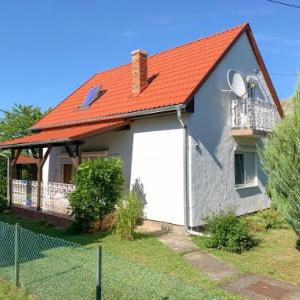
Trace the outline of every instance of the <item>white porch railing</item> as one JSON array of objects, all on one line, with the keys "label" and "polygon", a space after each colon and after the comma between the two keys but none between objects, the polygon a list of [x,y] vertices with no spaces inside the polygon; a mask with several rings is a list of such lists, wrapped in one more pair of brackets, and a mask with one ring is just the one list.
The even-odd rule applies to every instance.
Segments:
[{"label": "white porch railing", "polygon": [[[67,197],[69,193],[73,192],[75,190],[75,186],[71,184],[56,183],[48,182],[42,182],[41,191],[41,207],[42,211],[49,211],[64,214],[70,214],[70,209],[69,202]],[[37,181],[13,180],[12,197],[12,203],[17,204],[28,207],[37,208]]]},{"label": "white porch railing", "polygon": [[279,116],[277,110],[275,106],[258,100],[249,98],[243,99],[231,99],[232,123],[232,128],[249,128],[257,130],[267,131],[271,131],[279,121]]}]

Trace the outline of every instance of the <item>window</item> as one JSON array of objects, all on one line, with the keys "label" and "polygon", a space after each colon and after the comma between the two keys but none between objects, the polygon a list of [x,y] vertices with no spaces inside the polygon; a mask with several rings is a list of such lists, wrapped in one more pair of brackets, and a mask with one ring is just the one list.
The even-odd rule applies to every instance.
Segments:
[{"label": "window", "polygon": [[235,185],[238,186],[249,186],[256,185],[256,156],[255,152],[237,152],[239,153],[235,153]]},{"label": "window", "polygon": [[255,85],[252,83],[248,82],[247,87],[248,93],[248,97],[254,100],[256,97],[255,89]]},{"label": "window", "polygon": [[71,182],[74,171],[73,165],[71,164],[64,164],[63,167],[63,183],[70,184]]}]

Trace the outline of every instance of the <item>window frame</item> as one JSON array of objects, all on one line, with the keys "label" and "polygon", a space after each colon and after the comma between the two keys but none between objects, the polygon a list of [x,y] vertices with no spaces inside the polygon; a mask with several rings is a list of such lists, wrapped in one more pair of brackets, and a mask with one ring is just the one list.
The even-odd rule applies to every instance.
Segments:
[{"label": "window frame", "polygon": [[[257,151],[253,149],[245,150],[238,150],[238,149],[234,151],[234,185],[235,189],[248,188],[253,187],[257,187],[258,185],[258,162]],[[253,182],[249,183],[246,182],[247,175],[247,171],[245,165],[245,160],[244,155],[248,154],[251,153],[254,155],[254,178]],[[238,184],[236,183],[235,178],[236,171],[235,166],[235,155],[238,154],[243,155],[243,173],[244,183]]]}]

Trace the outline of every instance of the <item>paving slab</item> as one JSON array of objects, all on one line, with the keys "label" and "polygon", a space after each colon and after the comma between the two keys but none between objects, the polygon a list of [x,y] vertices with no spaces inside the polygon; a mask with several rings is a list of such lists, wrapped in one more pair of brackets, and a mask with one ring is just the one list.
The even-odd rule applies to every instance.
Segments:
[{"label": "paving slab", "polygon": [[202,252],[199,251],[195,252],[189,253],[184,256],[185,259],[211,279],[216,281],[220,281],[228,277],[235,276],[240,273],[238,271],[226,264],[224,262],[217,258],[209,254]]},{"label": "paving slab", "polygon": [[222,288],[228,291],[239,294],[250,300],[300,300],[300,287],[289,283],[271,278],[265,276],[253,274],[246,274],[236,279],[221,285]]},{"label": "paving slab", "polygon": [[178,253],[185,253],[198,250],[197,246],[193,243],[191,238],[185,231],[181,226],[159,223],[157,222],[145,221],[143,225],[138,228],[138,232],[141,232],[151,234],[172,250]]}]

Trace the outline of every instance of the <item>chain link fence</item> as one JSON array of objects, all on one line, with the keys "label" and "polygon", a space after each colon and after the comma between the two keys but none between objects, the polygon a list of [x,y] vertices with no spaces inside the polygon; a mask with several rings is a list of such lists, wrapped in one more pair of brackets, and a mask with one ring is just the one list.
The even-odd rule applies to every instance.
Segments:
[{"label": "chain link fence", "polygon": [[[75,243],[41,234],[37,234],[23,228],[19,228],[19,251],[16,252],[15,242],[16,234],[15,226],[0,222],[0,275],[14,284],[18,279],[21,286],[38,299],[54,300],[63,299],[96,299],[96,269],[97,263],[96,248],[87,248]],[[208,300],[216,298],[205,293],[199,286],[187,283],[165,274],[144,266],[111,254],[103,250],[101,267],[102,281],[102,299],[181,299],[204,299]],[[19,258],[19,279],[16,276],[15,260],[17,254]]]}]

